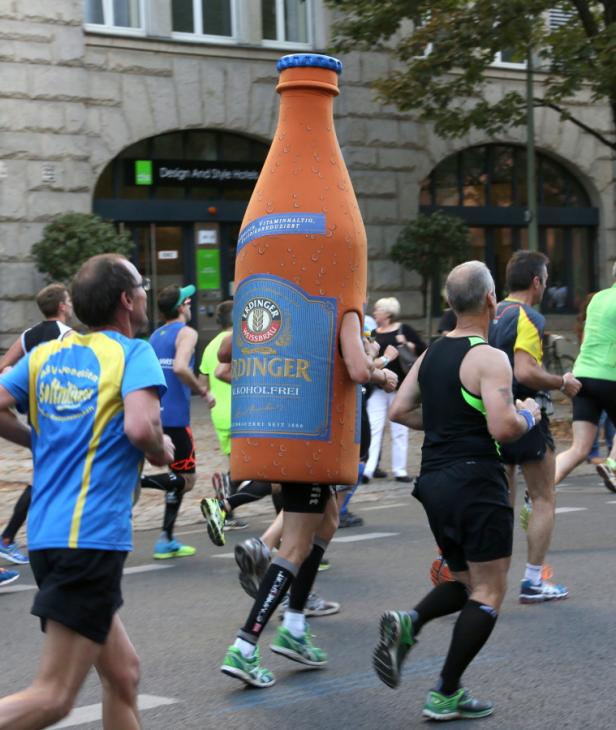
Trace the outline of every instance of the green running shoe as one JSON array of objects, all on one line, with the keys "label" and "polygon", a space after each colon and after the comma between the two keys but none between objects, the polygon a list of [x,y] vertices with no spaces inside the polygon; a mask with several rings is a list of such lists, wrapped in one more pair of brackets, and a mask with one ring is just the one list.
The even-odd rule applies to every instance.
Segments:
[{"label": "green running shoe", "polygon": [[172,540],[168,540],[164,537],[162,535],[155,545],[153,554],[153,558],[159,560],[193,556],[196,552],[196,548],[184,544],[174,539]]},{"label": "green running shoe", "polygon": [[493,714],[493,704],[472,698],[464,688],[460,688],[453,695],[448,696],[434,690],[429,691],[423,711],[423,716],[435,720],[473,719],[486,717]]},{"label": "green running shoe", "polygon": [[280,626],[277,631],[273,641],[270,647],[273,652],[284,656],[305,665],[317,668],[327,665],[328,661],[327,654],[322,650],[314,646],[312,642],[312,638],[307,625],[303,636],[299,639],[295,637],[284,627]]},{"label": "green running shoe", "polygon": [[231,644],[226,654],[220,668],[222,672],[230,676],[241,680],[251,686],[259,688],[266,688],[272,686],[276,681],[274,675],[267,669],[259,665],[260,657],[258,647],[255,647],[255,652],[252,657],[248,658],[244,657],[239,649]]},{"label": "green running shoe", "polygon": [[212,498],[203,498],[200,504],[201,511],[206,521],[208,535],[215,546],[225,546],[225,541],[224,530],[226,515],[225,510],[221,507],[218,499]]},{"label": "green running shoe", "polygon": [[414,637],[414,632],[411,618],[406,612],[388,611],[382,615],[380,622],[380,641],[373,653],[373,666],[378,677],[389,687],[396,688],[399,684],[402,665],[409,651],[417,641]]}]

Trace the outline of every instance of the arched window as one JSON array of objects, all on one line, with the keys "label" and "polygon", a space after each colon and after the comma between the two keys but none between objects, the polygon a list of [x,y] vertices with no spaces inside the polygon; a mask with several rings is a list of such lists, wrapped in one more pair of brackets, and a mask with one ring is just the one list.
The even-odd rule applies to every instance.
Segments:
[{"label": "arched window", "polygon": [[[420,197],[420,209],[424,214],[439,210],[461,217],[470,226],[473,245],[473,257],[485,261],[494,274],[499,298],[504,294],[505,269],[507,261],[515,250],[528,247],[527,224],[526,150],[522,146],[491,144],[468,148],[450,156],[437,165],[422,183]],[[537,198],[540,247],[550,258],[550,279],[543,307],[544,311],[575,312],[586,294],[595,288],[594,244],[599,211],[594,208],[584,187],[566,167],[544,154],[537,152]]]},{"label": "arched window", "polygon": [[160,199],[169,200],[249,200],[253,185],[231,185],[224,183],[177,185],[177,181],[171,178],[158,184],[154,181],[152,185],[136,185],[131,177],[132,165],[136,160],[178,162],[221,162],[244,167],[252,162],[257,172],[262,166],[270,145],[246,136],[232,133],[209,130],[184,130],[166,133],[142,140],[126,148],[105,167],[98,180],[93,199],[111,199],[118,198],[134,200]]},{"label": "arched window", "polygon": [[157,320],[156,299],[158,291],[171,284],[195,283],[197,289],[193,319],[200,332],[202,342],[208,341],[218,328],[213,317],[217,303],[233,295],[236,244],[244,212],[269,148],[268,144],[245,135],[215,130],[180,130],[157,135],[130,145],[106,165],[97,182],[94,193],[93,210],[104,218],[115,222],[119,228],[130,233],[136,245],[134,260],[143,275],[152,279],[152,292],[149,298],[149,316],[152,323]]}]

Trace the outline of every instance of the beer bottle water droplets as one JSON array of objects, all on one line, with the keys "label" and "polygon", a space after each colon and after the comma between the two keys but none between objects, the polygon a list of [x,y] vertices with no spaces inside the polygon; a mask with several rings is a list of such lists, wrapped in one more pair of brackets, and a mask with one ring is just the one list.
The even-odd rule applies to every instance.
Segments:
[{"label": "beer bottle water droplets", "polygon": [[[338,343],[341,322],[346,312],[355,311],[361,319],[366,294],[366,239],[359,209],[335,134],[333,109],[342,63],[330,57],[316,54],[297,54],[283,57],[278,63],[280,104],[278,126],[266,161],[246,211],[238,240],[235,277],[233,356],[235,376],[232,385],[232,436],[231,469],[233,479],[251,479],[257,474],[270,481],[352,483],[356,481],[359,451],[358,387],[350,379]],[[250,449],[250,461],[243,458],[247,443],[259,445]],[[345,279],[354,285],[345,289]]]}]

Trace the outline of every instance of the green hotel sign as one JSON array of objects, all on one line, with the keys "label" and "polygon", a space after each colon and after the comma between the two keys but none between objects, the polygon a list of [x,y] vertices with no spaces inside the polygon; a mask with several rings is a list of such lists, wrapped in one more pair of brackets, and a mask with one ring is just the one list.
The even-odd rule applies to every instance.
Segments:
[{"label": "green hotel sign", "polygon": [[145,160],[125,159],[124,164],[125,183],[130,186],[205,186],[218,185],[238,187],[253,187],[257,180],[263,163],[259,162],[212,161],[202,160]]},{"label": "green hotel sign", "polygon": [[148,186],[153,184],[153,168],[151,160],[135,160],[135,185]]}]

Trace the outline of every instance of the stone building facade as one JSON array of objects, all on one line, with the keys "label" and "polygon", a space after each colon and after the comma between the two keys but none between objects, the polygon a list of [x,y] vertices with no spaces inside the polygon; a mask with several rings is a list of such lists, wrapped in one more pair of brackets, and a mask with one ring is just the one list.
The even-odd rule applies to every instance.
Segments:
[{"label": "stone building facade", "polygon": [[[275,129],[277,110],[275,61],[286,52],[328,48],[329,15],[320,0],[306,2],[308,30],[302,41],[280,37],[264,42],[264,17],[259,0],[232,1],[233,38],[176,34],[168,0],[126,0],[140,12],[139,28],[127,29],[86,22],[86,9],[98,5],[77,0],[6,0],[0,7],[0,349],[4,349],[23,328],[39,318],[32,296],[43,283],[29,253],[46,223],[61,212],[130,211],[128,217],[108,214],[121,226],[127,221],[147,227],[150,221],[130,212],[132,191],[121,201],[116,181],[114,209],[101,181],[115,159],[140,142],[179,132],[205,131],[232,135],[266,147]],[[400,298],[404,318],[422,326],[418,277],[389,261],[388,252],[403,224],[417,215],[430,173],[451,156],[467,149],[496,143],[518,149],[524,142],[524,130],[518,129],[495,141],[478,132],[454,141],[439,139],[429,127],[375,101],[370,83],[388,70],[389,59],[380,53],[353,53],[342,57],[341,95],[336,102],[337,132],[364,218],[369,242],[369,301],[392,294]],[[584,237],[567,245],[589,262],[588,281],[579,288],[606,286],[616,250],[614,239],[614,168],[609,150],[571,124],[562,124],[550,110],[539,110],[536,119],[537,149],[575,179],[586,193]],[[200,235],[193,223],[238,225],[245,200],[243,195],[209,199],[205,191],[183,193],[187,219],[169,221],[182,229],[184,255],[194,260],[199,241],[186,241],[186,235]],[[524,70],[502,66],[493,68],[489,93],[497,95],[524,85]],[[591,124],[612,129],[608,108],[581,99],[576,113]],[[201,300],[200,312],[210,314],[215,301],[230,293],[228,280]],[[560,228],[576,227],[575,210]],[[484,220],[485,229],[499,225],[499,217]],[[556,327],[568,327],[569,318],[554,320]],[[171,227],[162,220],[155,221],[170,236]],[[160,208],[171,211],[173,196]],[[216,240],[203,233],[203,240],[217,246]],[[113,6],[100,0],[99,10]],[[200,327],[206,337],[209,324]]]}]

